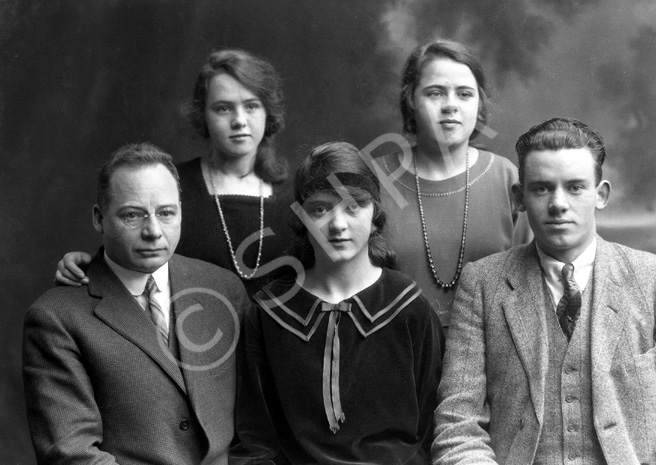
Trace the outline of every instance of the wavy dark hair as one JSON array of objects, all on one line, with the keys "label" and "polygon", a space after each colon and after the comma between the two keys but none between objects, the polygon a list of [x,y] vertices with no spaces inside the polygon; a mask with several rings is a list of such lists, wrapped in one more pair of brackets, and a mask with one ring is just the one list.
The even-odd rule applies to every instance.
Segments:
[{"label": "wavy dark hair", "polygon": [[[308,157],[301,162],[296,171],[294,179],[294,192],[296,200],[301,204],[311,195],[316,192],[308,188],[315,180],[325,178],[334,173],[348,173],[358,175],[363,178],[374,190],[373,195],[368,189],[346,185],[346,189],[356,202],[361,205],[373,204],[374,212],[372,219],[372,231],[369,239],[368,254],[373,265],[384,267],[393,268],[395,264],[395,254],[388,245],[382,234],[386,221],[386,216],[381,204],[379,180],[365,162],[363,156],[354,145],[344,142],[329,142],[313,148]],[[297,215],[292,219],[292,228],[297,236],[297,240],[291,250],[291,254],[298,259],[306,269],[312,267],[315,262],[314,251],[308,236],[308,230]]]},{"label": "wavy dark hair", "polygon": [[[478,123],[485,125],[487,121],[489,100],[483,68],[467,47],[455,41],[439,40],[418,46],[412,53],[407,60],[402,73],[400,100],[400,109],[402,114],[404,132],[415,135],[417,127],[413,105],[413,96],[416,88],[419,83],[424,67],[433,60],[441,58],[447,58],[470,67],[478,86],[479,100],[479,106],[477,118]],[[478,129],[474,129],[471,138],[475,138],[479,133]]]},{"label": "wavy dark hair", "polygon": [[532,126],[528,131],[519,137],[515,147],[518,157],[520,185],[523,184],[526,156],[532,151],[556,151],[564,149],[570,149],[589,148],[595,163],[595,181],[598,185],[602,178],[602,166],[606,157],[606,152],[603,137],[580,120],[564,117],[555,117]]},{"label": "wavy dark hair", "polygon": [[192,99],[187,102],[183,109],[183,114],[201,137],[206,138],[210,137],[205,117],[206,101],[210,79],[220,73],[226,73],[251,91],[261,100],[266,112],[266,121],[264,135],[257,152],[254,169],[255,173],[266,182],[277,183],[284,181],[288,176],[288,165],[285,159],[281,159],[276,155],[273,143],[274,136],[284,128],[284,112],[282,88],[282,81],[271,63],[246,51],[238,49],[223,49],[211,53],[207,58],[198,76],[194,89]]}]

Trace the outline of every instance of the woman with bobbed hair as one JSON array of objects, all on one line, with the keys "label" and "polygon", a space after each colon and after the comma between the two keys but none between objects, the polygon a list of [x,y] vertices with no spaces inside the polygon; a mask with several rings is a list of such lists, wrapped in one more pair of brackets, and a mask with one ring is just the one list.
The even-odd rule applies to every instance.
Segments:
[{"label": "woman with bobbed hair", "polygon": [[335,142],[316,147],[297,169],[294,184],[297,243],[295,255],[304,265],[304,273],[282,277],[266,286],[254,296],[256,304],[245,313],[240,350],[240,385],[237,391],[236,427],[241,443],[231,451],[231,464],[305,464],[316,463],[349,464],[356,463],[379,464],[390,463],[429,464],[433,426],[432,415],[436,405],[436,390],[440,377],[444,337],[439,321],[415,282],[403,274],[385,267],[393,263],[393,255],[382,236],[387,219],[381,206],[379,181],[364,161],[358,150],[349,143]]},{"label": "woman with bobbed hair", "polygon": [[408,58],[402,73],[400,103],[404,131],[414,139],[411,153],[395,152],[382,157],[379,163],[407,204],[400,205],[397,197],[384,189],[382,193],[383,205],[389,219],[387,236],[397,255],[397,268],[416,279],[438,314],[444,326],[448,327],[453,299],[462,267],[467,263],[527,241],[531,235],[526,218],[516,210],[512,200],[511,187],[518,180],[516,168],[510,161],[475,146],[470,142],[486,130],[489,102],[484,73],[479,63],[464,45],[452,41],[438,40],[418,46]]},{"label": "woman with bobbed hair", "polygon": [[[308,189],[316,189],[316,185],[308,183],[309,179],[323,176],[326,180],[325,187],[329,190],[334,190],[334,186],[329,182],[328,177],[333,169],[352,180],[357,178],[364,179],[370,178],[380,191],[379,181],[372,177],[372,172],[359,155],[359,151],[351,144],[344,142],[333,142],[318,146],[312,151],[310,156],[301,162],[297,168],[294,183],[295,200],[299,206],[308,196]],[[377,266],[395,268],[395,254],[389,247],[382,234],[386,219],[379,196],[373,197],[369,194],[352,186],[350,195],[357,201],[361,195],[370,200],[373,206],[372,231],[368,246],[369,259]],[[315,263],[315,254],[306,225],[298,214],[292,219],[292,228],[296,236],[296,240],[292,249],[292,255],[298,259],[306,270],[313,267]]]},{"label": "woman with bobbed hair", "polygon": [[[275,135],[284,127],[284,112],[281,79],[269,62],[244,50],[227,48],[209,54],[197,78],[191,100],[184,106],[184,114],[199,135],[209,141],[209,151],[203,156],[178,164],[182,194],[183,209],[181,238],[176,253],[207,261],[231,270],[239,275],[251,295],[280,271],[280,265],[272,261],[284,255],[292,236],[289,226],[291,194],[287,183],[288,171],[286,160],[277,156],[274,146]],[[59,262],[56,280],[66,284],[80,285],[84,275],[77,265],[89,263],[91,256],[82,252],[70,252]]]}]

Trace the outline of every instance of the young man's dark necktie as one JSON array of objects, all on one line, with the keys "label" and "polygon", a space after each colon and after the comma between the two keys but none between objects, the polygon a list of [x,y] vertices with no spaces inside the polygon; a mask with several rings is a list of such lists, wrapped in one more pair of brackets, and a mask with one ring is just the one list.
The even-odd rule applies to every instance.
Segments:
[{"label": "young man's dark necktie", "polygon": [[576,322],[580,314],[581,304],[581,292],[574,279],[574,266],[570,263],[566,263],[562,270],[562,281],[564,284],[564,293],[557,307],[556,312],[562,331],[569,341],[575,328]]}]

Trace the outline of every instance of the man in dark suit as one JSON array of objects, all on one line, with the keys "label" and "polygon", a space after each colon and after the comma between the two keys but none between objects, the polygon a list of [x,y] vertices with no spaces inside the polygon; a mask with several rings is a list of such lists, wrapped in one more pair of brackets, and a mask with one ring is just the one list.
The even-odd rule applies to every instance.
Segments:
[{"label": "man in dark suit", "polygon": [[605,241],[596,235],[595,210],[606,207],[611,185],[601,177],[605,151],[602,138],[579,120],[556,118],[536,125],[519,138],[517,145],[520,179],[513,192],[517,207],[526,212],[536,240],[468,265],[462,274],[447,342],[445,369],[438,393],[439,406],[436,411],[436,435],[432,451],[435,464],[626,464],[656,463],[656,350],[655,346],[656,256]]},{"label": "man in dark suit", "polygon": [[102,234],[103,246],[88,267],[89,284],[81,287],[57,287],[47,292],[28,310],[25,321],[23,372],[29,424],[39,464],[227,464],[227,449],[233,437],[235,385],[235,346],[238,340],[240,315],[249,302],[239,278],[227,271],[203,262],[173,255],[180,236],[181,207],[178,175],[170,156],[151,144],[126,145],[113,154],[99,173],[97,203],[93,208],[93,227]]}]

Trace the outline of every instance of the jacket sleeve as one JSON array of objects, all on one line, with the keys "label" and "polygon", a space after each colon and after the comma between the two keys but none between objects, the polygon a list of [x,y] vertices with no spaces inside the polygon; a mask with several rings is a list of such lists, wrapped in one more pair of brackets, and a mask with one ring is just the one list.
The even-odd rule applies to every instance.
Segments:
[{"label": "jacket sleeve", "polygon": [[490,410],[487,400],[486,354],[485,313],[482,288],[472,265],[467,265],[463,271],[454,304],[450,328],[448,332],[443,375],[438,391],[438,406],[435,412],[435,439],[432,446],[433,464],[474,464],[495,463],[495,455],[490,445],[490,437],[487,430],[490,420]]},{"label": "jacket sleeve", "polygon": [[79,350],[69,324],[63,317],[44,304],[37,302],[27,312],[24,324],[23,355],[23,376],[29,426],[38,464],[49,465],[65,464],[78,465],[102,464],[107,465],[117,463],[112,455],[102,451],[97,447],[102,443],[103,427],[100,413],[94,398],[92,386],[83,362],[83,357]]},{"label": "jacket sleeve", "polygon": [[262,332],[260,308],[253,304],[244,315],[243,331],[238,346],[238,379],[236,409],[236,432],[239,442],[230,451],[230,465],[286,465],[290,463],[280,449],[274,421],[284,418],[275,388],[272,375],[266,359],[266,354]]}]

